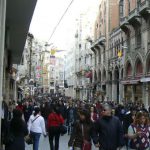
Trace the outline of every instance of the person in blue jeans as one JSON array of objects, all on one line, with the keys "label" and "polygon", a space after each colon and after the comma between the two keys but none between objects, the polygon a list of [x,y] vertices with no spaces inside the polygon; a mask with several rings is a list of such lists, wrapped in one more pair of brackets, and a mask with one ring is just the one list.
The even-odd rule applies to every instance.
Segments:
[{"label": "person in blue jeans", "polygon": [[30,116],[29,120],[28,125],[29,134],[32,136],[33,140],[33,150],[38,150],[40,137],[42,133],[43,134],[45,138],[47,134],[46,133],[45,123],[44,119],[40,114],[40,109],[39,107],[35,107],[34,112],[34,114]]}]

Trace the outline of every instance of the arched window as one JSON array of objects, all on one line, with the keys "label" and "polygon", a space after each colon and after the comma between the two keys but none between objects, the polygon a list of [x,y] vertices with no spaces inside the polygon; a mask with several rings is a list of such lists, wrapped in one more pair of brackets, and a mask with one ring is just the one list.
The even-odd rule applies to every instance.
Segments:
[{"label": "arched window", "polygon": [[95,70],[95,82],[97,82],[97,74]]},{"label": "arched window", "polygon": [[138,76],[143,74],[143,67],[141,62],[140,59],[138,59],[136,65],[136,75]]},{"label": "arched window", "polygon": [[120,11],[119,9],[120,13],[120,19],[124,17],[124,0],[120,0],[120,5],[119,3]]},{"label": "arched window", "polygon": [[126,76],[129,77],[132,75],[132,67],[130,63],[128,63],[127,66],[126,72]]},{"label": "arched window", "polygon": [[103,73],[103,81],[107,80],[106,79],[106,72],[104,68]]},{"label": "arched window", "polygon": [[101,73],[100,69],[98,73],[99,75],[99,81],[101,81]]},{"label": "arched window", "polygon": [[147,64],[147,73],[150,74],[150,57],[149,60]]}]

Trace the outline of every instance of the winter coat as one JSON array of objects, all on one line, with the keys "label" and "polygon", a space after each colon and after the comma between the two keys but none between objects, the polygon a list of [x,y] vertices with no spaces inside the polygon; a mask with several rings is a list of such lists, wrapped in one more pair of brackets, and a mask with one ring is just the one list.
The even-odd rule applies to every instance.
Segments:
[{"label": "winter coat", "polygon": [[22,120],[18,120],[20,121],[12,119],[10,123],[10,132],[13,134],[14,138],[13,143],[12,143],[9,145],[6,144],[5,149],[6,150],[18,150],[16,149],[21,150],[25,150],[25,145],[24,138],[28,133],[27,127],[25,122]]},{"label": "winter coat", "polygon": [[62,124],[64,124],[64,120],[61,114],[58,114],[53,112],[49,114],[48,119],[48,128],[53,127],[57,127],[61,125]]},{"label": "winter coat", "polygon": [[[93,142],[96,143],[96,136],[93,123],[92,122],[90,123],[83,122],[77,121],[74,125],[72,135],[71,133],[70,139],[68,143],[68,146],[71,147],[77,147],[81,148],[83,143],[83,139],[89,141],[90,143],[92,138],[93,140]],[[82,126],[83,124],[83,130],[84,130],[83,132],[82,130]],[[84,137],[83,138],[83,133],[84,131]]]},{"label": "winter coat", "polygon": [[117,148],[124,145],[123,130],[121,123],[118,118],[113,116],[105,116],[104,118],[104,115],[101,119],[100,118],[96,124],[97,133],[99,136],[99,143],[101,147],[99,147],[105,150],[117,150]]}]

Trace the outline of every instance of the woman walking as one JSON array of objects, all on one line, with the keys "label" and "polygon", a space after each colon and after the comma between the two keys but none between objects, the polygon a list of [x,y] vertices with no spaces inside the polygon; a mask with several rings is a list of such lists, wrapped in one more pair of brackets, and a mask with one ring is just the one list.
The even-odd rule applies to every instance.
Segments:
[{"label": "woman walking", "polygon": [[149,138],[150,136],[150,128],[148,114],[147,115],[146,113],[141,111],[137,113],[135,117],[134,122],[129,126],[128,131],[128,138],[130,139],[129,144],[129,148],[133,150],[149,150],[150,142]]},{"label": "woman walking", "polygon": [[[48,118],[48,130],[49,136],[50,150],[59,150],[59,146],[60,130],[60,125],[63,125],[64,124],[64,120],[62,116],[59,111],[59,107],[57,106],[53,106],[52,111],[49,115]],[[55,137],[55,146],[53,145],[53,141]]]},{"label": "woman walking", "polygon": [[79,121],[75,123],[72,134],[71,135],[70,139],[68,143],[68,147],[69,145],[70,149],[79,150],[91,150],[91,139],[93,139],[94,144],[97,144],[98,140],[97,141],[97,137],[94,131],[94,127],[92,122],[90,118],[90,112],[89,112],[86,110],[81,110],[79,113],[79,119],[80,119]]},{"label": "woman walking", "polygon": [[33,139],[33,150],[38,150],[40,137],[42,133],[46,138],[46,134],[45,123],[44,119],[40,114],[40,109],[39,107],[35,107],[34,112],[34,114],[30,116],[28,124],[28,127],[29,133]]},{"label": "woman walking", "polygon": [[14,109],[13,112],[13,117],[10,123],[9,132],[9,134],[13,135],[11,136],[11,140],[9,137],[9,143],[6,143],[6,145],[5,150],[25,150],[25,145],[24,138],[28,133],[27,127],[25,122],[22,119],[22,112],[20,110]]}]

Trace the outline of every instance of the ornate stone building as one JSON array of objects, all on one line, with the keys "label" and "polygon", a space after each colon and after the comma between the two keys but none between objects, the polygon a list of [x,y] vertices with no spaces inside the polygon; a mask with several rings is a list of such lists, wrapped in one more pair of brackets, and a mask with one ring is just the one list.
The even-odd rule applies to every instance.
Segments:
[{"label": "ornate stone building", "polygon": [[150,92],[150,82],[149,84],[150,78],[149,79],[150,73],[150,1],[148,0],[132,0],[134,1],[121,0],[120,3],[120,27],[124,33],[125,38],[123,44],[126,45],[124,68],[123,74],[124,80],[122,83],[124,86],[124,98],[127,100],[137,101],[141,101],[145,103],[144,104],[148,105],[149,104]]},{"label": "ornate stone building", "polygon": [[95,55],[95,62],[93,72],[93,84],[96,88],[95,89],[95,93],[99,91],[102,99],[106,98],[108,100],[114,100],[119,102],[123,100],[130,101],[144,102],[148,106],[149,102],[148,100],[150,97],[150,1],[148,0],[108,0],[102,0],[99,7],[99,13],[95,25],[95,40],[92,45],[91,49]]}]

